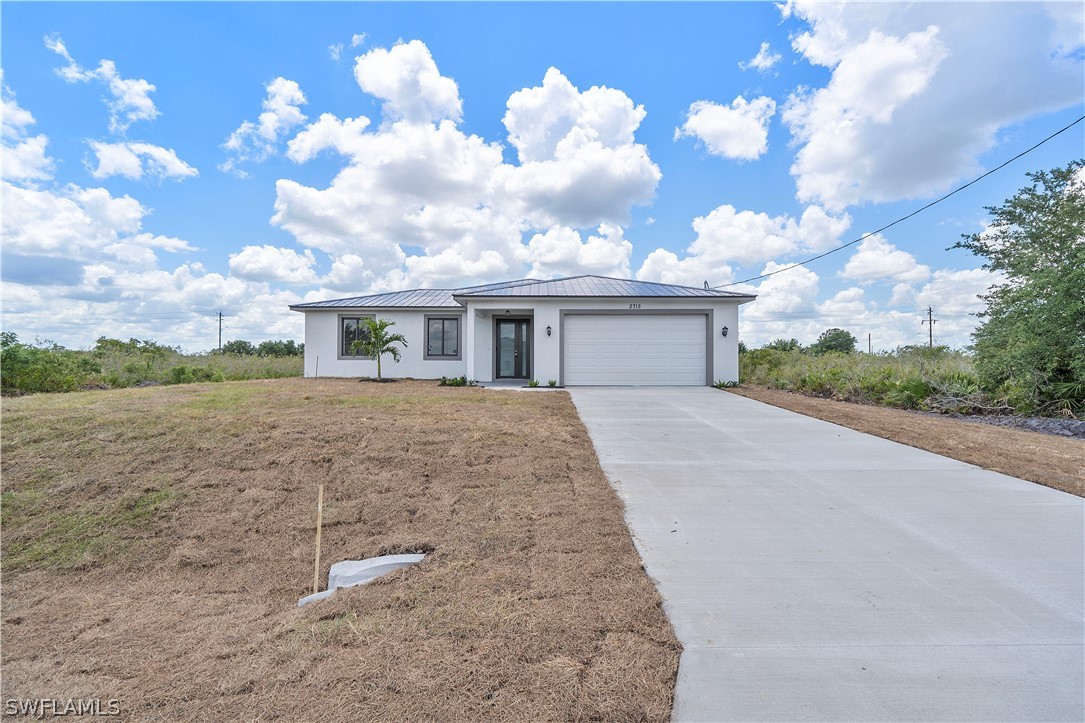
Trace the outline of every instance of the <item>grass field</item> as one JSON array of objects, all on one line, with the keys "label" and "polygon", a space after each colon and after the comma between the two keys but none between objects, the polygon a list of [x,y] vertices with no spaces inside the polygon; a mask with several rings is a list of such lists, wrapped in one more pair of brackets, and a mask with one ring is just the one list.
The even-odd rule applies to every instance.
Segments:
[{"label": "grass field", "polygon": [[[286,379],[41,395],[3,400],[3,698],[117,698],[124,718],[138,720],[587,720],[667,720],[680,650],[625,527],[620,503],[600,470],[589,440],[566,393],[527,394],[403,381],[380,385],[347,380]],[[405,551],[429,551],[424,562],[364,587],[339,592],[326,602],[295,608],[312,583],[315,502],[317,483],[325,484],[323,575],[331,562]]]}]

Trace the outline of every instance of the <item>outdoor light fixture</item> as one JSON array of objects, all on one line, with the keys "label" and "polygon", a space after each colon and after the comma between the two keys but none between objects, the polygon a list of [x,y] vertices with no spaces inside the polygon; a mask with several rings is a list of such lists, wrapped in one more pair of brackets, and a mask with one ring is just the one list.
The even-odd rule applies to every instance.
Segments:
[{"label": "outdoor light fixture", "polygon": [[546,328],[546,332],[548,337],[552,336],[552,329],[550,325],[549,324]]},{"label": "outdoor light fixture", "polygon": [[509,317],[510,315],[510,310],[506,309],[505,312],[505,317]]},{"label": "outdoor light fixture", "polygon": [[722,335],[723,337],[727,337],[728,333],[728,326],[723,326],[721,332],[722,330]]}]

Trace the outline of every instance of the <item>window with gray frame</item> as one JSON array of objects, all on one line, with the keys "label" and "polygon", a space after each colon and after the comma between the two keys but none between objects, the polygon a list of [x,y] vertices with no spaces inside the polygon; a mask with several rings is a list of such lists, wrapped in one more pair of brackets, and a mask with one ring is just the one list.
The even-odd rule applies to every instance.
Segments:
[{"label": "window with gray frame", "polygon": [[426,316],[426,359],[460,359],[460,317],[446,317]]},{"label": "window with gray frame", "polygon": [[340,357],[365,359],[369,357],[352,349],[352,345],[356,341],[368,339],[368,332],[363,321],[373,316],[364,316],[350,317],[342,316],[340,320],[340,334],[341,340]]}]

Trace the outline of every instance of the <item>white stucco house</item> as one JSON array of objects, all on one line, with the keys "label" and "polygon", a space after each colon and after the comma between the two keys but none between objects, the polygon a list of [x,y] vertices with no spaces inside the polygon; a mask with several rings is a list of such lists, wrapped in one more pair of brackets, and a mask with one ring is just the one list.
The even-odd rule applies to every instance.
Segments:
[{"label": "white stucco house", "polygon": [[556,381],[562,385],[708,385],[717,380],[738,381],[738,305],[755,300],[753,295],[702,288],[585,275],[551,280],[526,279],[459,289],[421,289],[291,305],[291,309],[305,314],[305,376],[355,377],[376,375],[375,360],[352,354],[350,348],[360,332],[360,318],[373,317],[390,320],[408,342],[397,365],[387,357],[382,361],[383,375],[427,379],[465,376],[483,383],[520,380]]}]

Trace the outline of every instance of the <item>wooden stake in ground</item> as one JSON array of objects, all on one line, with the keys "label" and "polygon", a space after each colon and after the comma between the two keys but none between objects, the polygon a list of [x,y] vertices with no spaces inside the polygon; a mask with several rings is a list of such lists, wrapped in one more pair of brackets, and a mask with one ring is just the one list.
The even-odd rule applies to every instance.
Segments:
[{"label": "wooden stake in ground", "polygon": [[321,546],[322,511],[323,485],[321,484],[318,489],[317,515],[316,528],[316,547],[314,567],[313,590],[313,594],[319,592],[320,557]]}]

